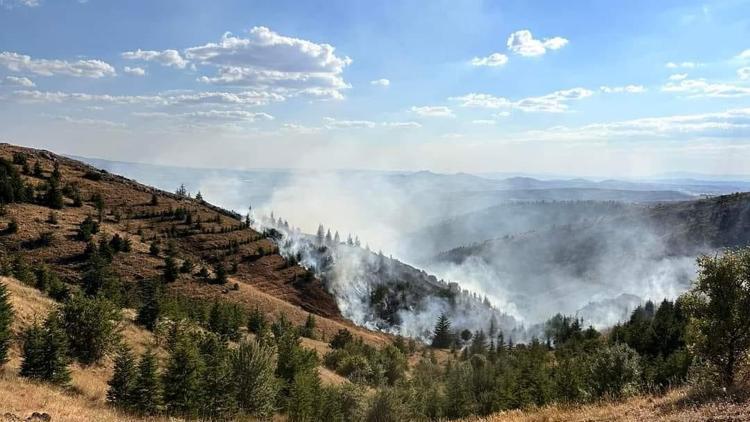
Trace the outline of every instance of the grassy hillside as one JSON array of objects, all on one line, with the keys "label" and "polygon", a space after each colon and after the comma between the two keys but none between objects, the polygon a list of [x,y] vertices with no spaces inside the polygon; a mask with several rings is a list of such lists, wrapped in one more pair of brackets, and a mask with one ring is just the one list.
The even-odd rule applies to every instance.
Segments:
[{"label": "grassy hillside", "polygon": [[[386,338],[360,329],[341,317],[334,299],[317,280],[300,267],[286,262],[272,241],[243,224],[240,216],[201,201],[158,190],[49,152],[2,144],[0,148],[0,156],[10,162],[15,154],[24,154],[30,168],[38,163],[43,173],[21,175],[25,182],[33,186],[43,186],[58,162],[62,185],[74,187],[82,200],[81,207],[76,207],[72,198],[64,196],[65,207],[59,210],[36,204],[20,203],[6,205],[4,215],[0,216],[0,230],[5,229],[12,220],[18,223],[18,232],[0,234],[0,258],[7,259],[14,254],[19,254],[33,266],[43,263],[48,265],[68,283],[79,284],[84,267],[83,256],[87,243],[76,238],[80,223],[87,217],[98,219],[96,196],[101,198],[103,206],[100,232],[111,238],[116,234],[131,241],[133,253],[115,255],[112,265],[114,270],[125,282],[127,291],[134,294],[134,283],[139,280],[156,277],[164,271],[164,250],[171,241],[175,246],[179,265],[189,259],[195,266],[192,274],[181,274],[176,282],[169,284],[168,291],[199,299],[209,297],[240,304],[248,309],[258,308],[271,315],[283,310],[294,323],[303,324],[308,312],[320,316],[318,327],[323,337],[329,337],[343,327],[357,331],[369,341],[381,344]],[[196,282],[196,274],[200,268],[207,268],[210,277],[219,264],[229,271],[229,284],[220,287]],[[33,243],[45,233],[51,233],[50,243],[39,248]],[[159,255],[148,253],[151,243],[158,243],[162,251]],[[50,222],[50,214],[55,214],[56,222]]]}]

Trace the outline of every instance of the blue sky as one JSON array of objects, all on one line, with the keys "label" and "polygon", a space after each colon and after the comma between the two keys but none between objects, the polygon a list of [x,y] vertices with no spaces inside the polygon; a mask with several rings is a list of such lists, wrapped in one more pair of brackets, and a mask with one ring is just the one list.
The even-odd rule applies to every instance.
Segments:
[{"label": "blue sky", "polygon": [[750,1],[693,2],[689,1],[399,1],[214,1],[0,0],[0,140],[64,152],[113,159],[212,167],[247,167],[356,168],[484,172],[527,172],[606,176],[642,176],[670,171],[743,175],[750,152]]}]

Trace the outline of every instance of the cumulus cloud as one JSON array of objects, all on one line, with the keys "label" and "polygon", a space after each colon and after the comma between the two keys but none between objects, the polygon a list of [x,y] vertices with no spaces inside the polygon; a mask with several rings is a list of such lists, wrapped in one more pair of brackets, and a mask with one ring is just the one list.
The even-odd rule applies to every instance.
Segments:
[{"label": "cumulus cloud", "polygon": [[122,129],[126,127],[125,123],[116,122],[108,120],[85,118],[77,118],[65,115],[58,115],[56,116],[49,116],[53,118],[53,119],[74,125],[95,127],[107,129]]},{"label": "cumulus cloud", "polygon": [[561,48],[568,44],[568,40],[558,36],[550,38],[541,39],[535,39],[529,30],[520,30],[511,34],[507,41],[508,49],[515,54],[528,57],[535,56],[539,56],[544,54],[549,50],[556,50]]},{"label": "cumulus cloud", "polygon": [[514,103],[514,108],[527,112],[550,112],[555,113],[567,111],[569,107],[568,102],[578,100],[589,97],[594,94],[592,91],[584,88],[573,88],[571,89],[557,91],[543,96],[524,98]]},{"label": "cumulus cloud", "polygon": [[181,119],[202,121],[209,122],[238,122],[243,121],[247,122],[266,121],[274,120],[274,117],[264,112],[250,112],[242,110],[208,110],[206,111],[199,111],[180,113],[154,112],[139,112],[133,113],[134,116],[146,118],[158,118]]},{"label": "cumulus cloud", "polygon": [[78,93],[72,93],[56,91],[18,90],[13,92],[13,97],[22,102],[45,103],[81,102],[104,103],[122,105],[129,105],[134,104],[148,106],[194,106],[211,105],[234,106],[257,106],[266,105],[272,102],[283,101],[283,97],[277,94],[258,91],[228,92],[201,92],[169,93],[139,96]]},{"label": "cumulus cloud", "polygon": [[368,120],[341,120],[329,117],[325,117],[324,120],[324,129],[369,129],[378,127],[393,128],[420,128],[422,125],[416,122],[410,121],[401,122],[397,121],[377,122]]},{"label": "cumulus cloud", "polygon": [[370,84],[375,86],[379,86],[386,87],[390,85],[390,81],[389,79],[381,78],[382,79],[378,79],[370,81]]},{"label": "cumulus cloud", "polygon": [[324,126],[329,129],[356,128],[373,128],[377,125],[375,122],[366,120],[339,120],[329,117],[324,117]]},{"label": "cumulus cloud", "polygon": [[465,95],[456,97],[449,97],[449,100],[460,102],[461,107],[487,108],[491,109],[508,108],[512,107],[512,102],[506,98],[493,96],[493,95],[481,93],[470,93]]},{"label": "cumulus cloud", "polygon": [[342,91],[351,86],[343,80],[342,72],[352,62],[349,57],[336,55],[334,46],[281,35],[265,27],[253,27],[246,38],[225,33],[220,41],[186,49],[185,54],[186,58],[203,65],[212,65],[218,68],[217,76],[210,77],[205,76],[199,79],[204,83],[228,85],[247,86],[276,90],[287,96],[298,95],[308,95],[313,97],[338,99],[343,97]]},{"label": "cumulus cloud", "polygon": [[470,61],[471,65],[476,66],[498,67],[504,65],[508,62],[508,58],[505,54],[497,53],[493,53],[488,56],[484,57],[475,57]]},{"label": "cumulus cloud", "polygon": [[688,76],[688,74],[686,73],[681,73],[677,74],[673,74],[669,76],[669,80],[676,81],[678,81],[686,79]]},{"label": "cumulus cloud", "polygon": [[646,92],[646,88],[641,85],[626,85],[624,86],[616,86],[612,87],[608,86],[601,86],[600,90],[605,93],[629,93],[633,94],[642,93]]},{"label": "cumulus cloud", "polygon": [[164,66],[173,67],[183,69],[187,66],[188,61],[183,58],[177,50],[169,49],[161,51],[145,50],[137,49],[139,50],[125,52],[121,54],[122,58],[129,60],[150,61],[158,63]]},{"label": "cumulus cloud", "polygon": [[414,113],[420,116],[427,117],[448,117],[452,118],[456,116],[451,109],[445,106],[413,106],[410,110]]},{"label": "cumulus cloud", "polygon": [[29,88],[36,87],[35,83],[30,79],[25,77],[6,76],[2,85]]},{"label": "cumulus cloud", "polygon": [[0,65],[14,72],[22,72],[31,73],[44,76],[63,75],[78,77],[97,78],[116,75],[115,68],[105,62],[98,60],[82,60],[72,61],[40,59],[34,59],[28,55],[24,55],[13,52],[2,52],[0,55]]},{"label": "cumulus cloud", "polygon": [[138,76],[145,76],[146,72],[145,73],[145,69],[138,67],[133,67],[125,66],[123,69],[124,73],[131,75]]},{"label": "cumulus cloud", "polygon": [[700,79],[684,79],[677,82],[671,81],[662,86],[662,91],[667,92],[672,92],[685,94],[691,97],[703,97],[726,98],[750,96],[750,87],[736,85],[725,83],[712,83],[702,78]]},{"label": "cumulus cloud", "polygon": [[737,58],[743,60],[750,59],[750,49],[746,49],[739,54],[738,53]]},{"label": "cumulus cloud", "polygon": [[744,67],[737,70],[737,74],[738,78],[742,80],[746,80],[750,79],[750,67]]}]

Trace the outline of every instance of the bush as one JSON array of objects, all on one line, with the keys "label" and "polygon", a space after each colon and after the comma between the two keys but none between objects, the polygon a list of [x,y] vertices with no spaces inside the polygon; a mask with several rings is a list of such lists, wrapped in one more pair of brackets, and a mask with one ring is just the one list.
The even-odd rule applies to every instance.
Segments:
[{"label": "bush", "polygon": [[629,346],[621,344],[597,348],[588,358],[588,385],[595,397],[619,398],[637,393],[639,388],[640,370],[641,372],[639,355]]},{"label": "bush", "polygon": [[99,223],[95,221],[88,215],[79,225],[77,236],[78,240],[83,241],[90,241],[93,235],[99,232]]},{"label": "bush", "polygon": [[11,220],[8,224],[8,225],[4,231],[5,234],[13,234],[18,232],[19,226],[19,225],[16,219],[11,219]]}]

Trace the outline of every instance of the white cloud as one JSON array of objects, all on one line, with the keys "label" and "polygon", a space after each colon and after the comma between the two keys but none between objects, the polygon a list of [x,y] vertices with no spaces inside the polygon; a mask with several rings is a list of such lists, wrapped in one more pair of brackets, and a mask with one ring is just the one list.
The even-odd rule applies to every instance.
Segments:
[{"label": "white cloud", "polygon": [[335,48],[328,44],[319,44],[306,40],[284,36],[274,32],[265,27],[253,27],[245,38],[225,33],[220,41],[186,49],[184,54],[188,59],[204,65],[218,66],[218,74],[213,77],[204,76],[198,79],[204,83],[254,87],[262,89],[274,90],[286,96],[304,95],[319,98],[343,99],[342,90],[351,87],[342,77],[343,70],[353,61],[347,56],[340,57],[335,54]]},{"label": "white cloud", "polygon": [[138,76],[145,76],[146,72],[145,73],[145,69],[138,67],[133,67],[125,66],[123,69],[124,73],[131,75]]},{"label": "white cloud", "polygon": [[550,112],[555,113],[567,111],[569,101],[579,100],[593,95],[593,91],[583,88],[573,88],[571,89],[557,91],[543,96],[524,98],[514,103],[514,108],[527,112]]},{"label": "white cloud", "polygon": [[25,77],[7,76],[6,75],[3,85],[8,86],[14,86],[18,87],[31,88],[36,86],[34,82],[30,79]]},{"label": "white cloud", "polygon": [[494,53],[486,57],[475,57],[470,61],[471,65],[476,66],[480,66],[497,67],[505,65],[508,61],[508,57],[504,54],[498,53]]},{"label": "white cloud", "polygon": [[669,76],[669,80],[676,81],[678,81],[686,79],[688,76],[688,74],[686,73],[681,73],[677,74],[673,74]]},{"label": "white cloud", "polygon": [[547,38],[542,40],[535,39],[529,30],[520,30],[511,34],[507,41],[508,49],[515,54],[528,57],[535,56],[539,56],[545,54],[549,50],[556,50],[561,48],[568,44],[568,40],[564,38],[560,37]]},{"label": "white cloud", "polygon": [[496,123],[496,121],[495,120],[485,119],[479,119],[471,121],[473,124],[484,125],[495,125]]},{"label": "white cloud", "polygon": [[738,78],[742,80],[746,80],[750,79],[750,67],[744,67],[737,70],[737,72]]},{"label": "white cloud", "polygon": [[274,117],[266,113],[260,112],[250,112],[242,110],[208,110],[206,111],[198,111],[183,113],[147,112],[138,112],[134,113],[135,116],[156,118],[158,117],[210,121],[247,121],[252,122],[266,120],[274,120]]},{"label": "white cloud", "polygon": [[449,100],[460,102],[460,107],[490,108],[491,109],[508,108],[512,106],[512,102],[506,98],[493,96],[494,95],[479,93],[470,93],[465,95],[457,97],[449,97]]},{"label": "white cloud", "polygon": [[413,106],[410,110],[414,113],[424,117],[448,117],[452,118],[456,116],[451,109],[445,106]]},{"label": "white cloud", "polygon": [[38,7],[40,4],[39,0],[0,0],[0,6],[4,7],[8,9],[11,9],[18,6],[27,7]]},{"label": "white cloud", "polygon": [[600,90],[605,93],[629,93],[633,94],[642,93],[646,92],[646,88],[641,85],[626,85],[624,86],[617,86],[613,87],[607,86],[601,86]]},{"label": "white cloud", "polygon": [[743,60],[750,59],[750,49],[746,49],[739,54],[738,53],[737,58]]},{"label": "white cloud", "polygon": [[323,128],[328,129],[371,129],[376,127],[395,128],[393,129],[404,128],[406,129],[411,128],[419,128],[423,126],[416,122],[411,121],[399,122],[377,122],[366,120],[340,120],[329,117],[323,118],[324,122]]},{"label": "white cloud", "polygon": [[750,136],[750,108],[733,109],[722,112],[698,114],[643,118],[623,121],[590,124],[576,128],[558,127],[540,131],[528,131],[528,137],[535,139],[577,139],[626,139],[630,138],[641,140],[651,138],[669,139],[702,138],[740,138],[744,139]]},{"label": "white cloud", "polygon": [[750,96],[750,87],[746,87],[742,86],[724,83],[713,83],[709,82],[704,79],[685,79],[678,82],[669,82],[662,86],[662,91],[669,92],[684,93],[691,97],[703,97],[726,98]]},{"label": "white cloud", "polygon": [[666,63],[666,67],[671,69],[684,68],[691,69],[699,66],[699,63],[686,61],[686,62],[677,63],[675,62],[670,62]]},{"label": "white cloud", "polygon": [[180,54],[177,50],[169,49],[161,51],[145,50],[137,49],[139,50],[125,52],[121,54],[122,58],[129,60],[152,61],[156,62],[164,66],[175,67],[180,69],[184,69],[188,63]]},{"label": "white cloud", "polygon": [[232,93],[224,92],[203,92],[173,93],[156,95],[140,96],[97,94],[56,92],[33,90],[18,90],[13,93],[15,98],[22,102],[45,103],[60,103],[72,101],[115,104],[120,105],[129,105],[134,104],[152,106],[195,106],[210,105],[235,106],[259,106],[285,100],[280,95],[258,91],[248,91]]},{"label": "white cloud", "polygon": [[44,76],[63,75],[78,77],[98,78],[116,75],[115,69],[107,63],[99,60],[82,60],[72,61],[40,59],[34,59],[27,55],[24,55],[13,52],[2,52],[0,55],[0,66],[3,66],[12,71],[33,73]]},{"label": "white cloud", "polygon": [[[496,115],[499,117],[507,117],[512,109],[517,109],[526,112],[565,112],[568,108],[568,102],[585,98],[593,95],[593,91],[583,88],[571,88],[573,89],[561,90],[542,96],[522,98],[516,101],[513,101],[503,97],[497,97],[490,94],[476,93],[472,93],[456,97],[449,97],[449,100],[459,102],[461,107],[467,107],[491,109],[504,109]],[[633,85],[622,87],[602,87],[602,91],[606,88],[611,92],[640,92],[640,87]]]},{"label": "white cloud", "polygon": [[370,81],[370,83],[371,85],[380,86],[386,87],[390,85],[390,81],[389,79],[381,78],[382,79],[378,79]]},{"label": "white cloud", "polygon": [[386,127],[393,128],[421,128],[422,126],[420,123],[412,121],[404,121],[402,122],[383,122],[379,125]]},{"label": "white cloud", "polygon": [[115,122],[107,120],[84,118],[76,118],[69,116],[63,115],[58,116],[49,116],[57,120],[62,121],[66,123],[77,125],[86,126],[90,126],[108,129],[121,129],[127,126],[123,123]]},{"label": "white cloud", "polygon": [[366,120],[339,120],[329,117],[324,117],[324,124],[325,128],[330,129],[336,129],[359,128],[373,128],[377,125],[375,122]]}]

